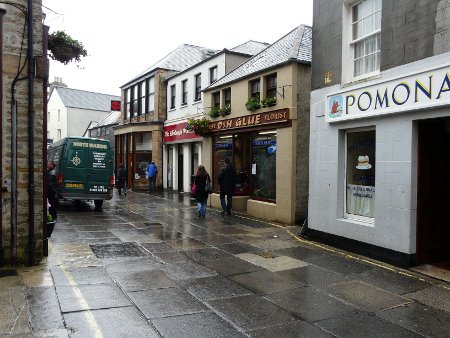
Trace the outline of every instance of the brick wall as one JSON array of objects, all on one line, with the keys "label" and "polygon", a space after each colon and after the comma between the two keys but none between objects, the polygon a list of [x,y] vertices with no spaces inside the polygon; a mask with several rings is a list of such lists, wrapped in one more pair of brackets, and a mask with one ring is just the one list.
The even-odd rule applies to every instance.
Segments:
[{"label": "brick wall", "polygon": [[[4,95],[3,108],[3,138],[2,142],[3,152],[2,162],[3,172],[3,180],[7,181],[8,191],[2,193],[3,209],[1,213],[2,221],[3,246],[6,262],[10,261],[11,257],[11,167],[11,108],[12,98],[11,85],[17,74],[23,29],[26,17],[20,10],[9,4],[5,6],[7,11],[4,20],[3,77],[3,89]],[[28,80],[17,81],[15,98],[17,102],[17,150],[18,154],[17,163],[18,172],[17,177],[17,262],[24,263],[28,261],[28,236],[29,220],[28,207],[29,203],[28,184],[29,180],[28,173],[28,160],[29,156],[28,139]],[[42,257],[42,224],[43,220],[42,213],[43,196],[42,192],[43,178],[42,172],[44,164],[42,160],[43,134],[43,79],[36,79],[34,83],[35,120],[34,125],[34,173],[35,181],[34,218],[36,246],[35,255],[36,261]],[[42,56],[42,17],[41,0],[34,0],[34,20],[33,24],[34,36],[34,56]],[[21,62],[24,63],[27,47],[27,37],[25,32],[24,45]],[[10,0],[9,2],[26,7],[28,1]],[[27,67],[25,67],[19,77],[27,77]]]}]

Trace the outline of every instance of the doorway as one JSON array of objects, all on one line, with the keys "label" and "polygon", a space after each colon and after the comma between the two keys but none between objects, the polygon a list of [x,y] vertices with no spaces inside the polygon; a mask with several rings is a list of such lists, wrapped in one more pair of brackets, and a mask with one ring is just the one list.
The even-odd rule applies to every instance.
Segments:
[{"label": "doorway", "polygon": [[448,209],[450,205],[450,177],[448,173],[450,166],[450,117],[418,121],[418,178],[417,201],[417,249],[416,255],[418,264],[432,264],[442,268],[450,270],[450,222],[448,214]]},{"label": "doorway", "polygon": [[183,146],[181,143],[178,147],[178,190],[179,192],[183,192],[184,191],[183,186],[184,186],[183,182],[184,172],[184,161],[183,150]]}]

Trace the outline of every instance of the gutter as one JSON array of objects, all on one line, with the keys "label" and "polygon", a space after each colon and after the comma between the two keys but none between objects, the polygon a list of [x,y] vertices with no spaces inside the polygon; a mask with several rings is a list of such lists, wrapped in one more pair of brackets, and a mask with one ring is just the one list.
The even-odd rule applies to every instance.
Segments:
[{"label": "gutter", "polygon": [[[0,82],[0,140],[3,140],[3,18],[6,12],[6,7],[2,4],[0,4],[0,71],[1,75]],[[7,192],[7,188],[3,184],[3,143],[0,146],[0,176],[1,190],[2,194],[0,196],[0,267],[4,267],[4,260],[3,237],[3,192]]]}]

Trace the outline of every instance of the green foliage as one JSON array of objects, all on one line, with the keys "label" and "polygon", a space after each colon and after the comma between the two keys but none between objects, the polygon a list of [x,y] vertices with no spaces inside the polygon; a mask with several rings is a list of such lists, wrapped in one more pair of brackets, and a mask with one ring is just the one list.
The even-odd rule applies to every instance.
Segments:
[{"label": "green foliage", "polygon": [[259,96],[254,96],[256,97],[250,97],[246,104],[245,105],[248,111],[254,111],[260,108],[261,106],[261,104]]},{"label": "green foliage", "polygon": [[201,136],[209,132],[209,126],[210,120],[209,120],[205,118],[199,119],[189,118],[187,122],[186,130],[194,132],[197,135]]},{"label": "green foliage", "polygon": [[47,214],[47,222],[51,222],[53,220],[51,215],[49,214]]},{"label": "green foliage", "polygon": [[277,101],[276,97],[268,97],[266,98],[261,101],[262,106],[264,107],[268,107],[276,105]]},{"label": "green foliage", "polygon": [[209,114],[211,118],[215,118],[219,116],[220,115],[220,111],[221,111],[219,107],[220,106],[213,106],[213,108],[212,106]]},{"label": "green foliage", "polygon": [[223,116],[227,115],[231,113],[231,104],[229,103],[225,105],[224,106],[224,107],[220,109],[220,115]]},{"label": "green foliage", "polygon": [[82,43],[74,39],[69,35],[63,31],[57,31],[48,35],[48,49],[51,53],[50,56],[51,58],[64,64],[67,64],[72,61],[79,62],[81,61],[81,57],[87,57],[87,52]]}]

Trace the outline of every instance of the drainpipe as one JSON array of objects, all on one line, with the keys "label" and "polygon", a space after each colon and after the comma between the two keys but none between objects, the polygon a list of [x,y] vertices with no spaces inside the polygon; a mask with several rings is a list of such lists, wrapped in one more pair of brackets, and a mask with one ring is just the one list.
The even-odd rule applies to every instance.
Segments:
[{"label": "drainpipe", "polygon": [[[43,234],[46,238],[46,234],[47,210],[47,187],[48,183],[47,166],[47,126],[48,94],[48,76],[43,77],[43,98],[44,96],[43,105],[43,128],[42,151],[42,161],[43,165],[42,168],[43,182],[42,186],[43,196],[43,206],[42,204],[43,211],[42,215],[43,219]],[[43,25],[43,57],[47,59],[48,47],[48,38],[49,26]],[[44,255],[48,255],[48,241],[43,235],[44,243]]]},{"label": "drainpipe", "polygon": [[[3,140],[3,77],[3,18],[6,11],[6,7],[2,4],[0,4],[0,72],[1,76],[0,81],[0,140]],[[2,223],[3,215],[3,193],[6,189],[3,185],[3,153],[2,151],[3,145],[0,145],[0,183],[2,187],[2,193],[0,196],[0,267],[4,267],[4,260],[3,237],[3,221]]]},{"label": "drainpipe", "polygon": [[35,190],[34,169],[34,123],[35,119],[34,100],[34,63],[33,46],[34,42],[33,35],[33,0],[28,0],[28,9],[27,13],[28,19],[28,47],[27,52],[28,74],[28,146],[29,150],[28,163],[28,168],[29,182],[28,186],[29,196],[29,237],[28,241],[29,257],[28,265],[33,265],[35,262],[35,249],[36,243],[35,239],[34,218],[34,210],[35,212],[34,203]]}]

